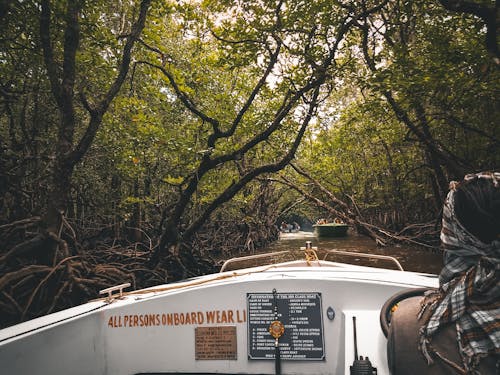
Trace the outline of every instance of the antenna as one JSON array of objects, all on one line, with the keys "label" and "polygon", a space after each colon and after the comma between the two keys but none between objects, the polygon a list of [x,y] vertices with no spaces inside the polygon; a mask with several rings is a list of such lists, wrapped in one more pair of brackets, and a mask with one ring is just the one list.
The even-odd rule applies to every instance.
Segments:
[{"label": "antenna", "polygon": [[352,317],[353,321],[353,325],[354,343],[354,359],[357,360],[358,360],[358,356],[357,341],[356,321],[356,317],[354,316]]}]

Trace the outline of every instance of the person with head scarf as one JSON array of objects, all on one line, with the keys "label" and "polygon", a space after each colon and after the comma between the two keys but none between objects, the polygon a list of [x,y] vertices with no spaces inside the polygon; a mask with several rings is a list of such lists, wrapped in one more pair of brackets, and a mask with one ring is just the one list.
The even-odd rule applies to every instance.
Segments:
[{"label": "person with head scarf", "polygon": [[500,173],[485,172],[466,176],[461,183],[452,182],[443,209],[442,228],[440,238],[444,252],[444,267],[439,276],[439,290],[428,292],[423,301],[420,316],[427,316],[420,331],[420,349],[430,365],[434,362],[433,357],[437,357],[446,362],[450,361],[432,346],[432,340],[441,328],[451,324],[455,326],[459,350],[462,361],[461,365],[453,362],[447,363],[461,373],[478,373],[480,362],[486,358],[498,360],[500,353],[500,179]]},{"label": "person with head scarf", "polygon": [[444,255],[444,266],[439,276],[439,288],[428,290],[423,297],[412,297],[401,301],[392,315],[388,338],[388,361],[391,374],[433,374],[480,374],[487,375],[500,374],[500,172],[483,172],[466,176],[460,183],[452,182],[443,207],[442,227],[440,237]]}]

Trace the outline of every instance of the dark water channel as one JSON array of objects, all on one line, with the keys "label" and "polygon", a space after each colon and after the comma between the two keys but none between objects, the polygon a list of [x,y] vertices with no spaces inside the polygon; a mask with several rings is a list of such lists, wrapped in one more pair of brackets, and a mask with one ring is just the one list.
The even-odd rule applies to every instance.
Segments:
[{"label": "dark water channel", "polygon": [[[323,250],[340,250],[352,252],[358,252],[383,255],[395,257],[401,264],[406,271],[411,271],[436,274],[439,274],[442,267],[442,253],[425,249],[415,248],[408,246],[396,246],[378,247],[373,240],[366,237],[349,233],[349,236],[338,238],[330,238],[318,237],[312,232],[301,232],[294,233],[282,233],[279,240],[264,250],[258,252],[274,252],[278,251],[300,249],[301,246],[305,246],[306,241],[311,241],[313,247],[318,247],[318,258],[323,259],[324,254]],[[385,268],[395,268],[385,260],[368,260],[368,262],[362,258],[358,258],[358,261],[354,262],[351,260],[347,262],[363,265],[368,265]],[[348,258],[328,256],[327,260],[338,261],[347,261]]]}]

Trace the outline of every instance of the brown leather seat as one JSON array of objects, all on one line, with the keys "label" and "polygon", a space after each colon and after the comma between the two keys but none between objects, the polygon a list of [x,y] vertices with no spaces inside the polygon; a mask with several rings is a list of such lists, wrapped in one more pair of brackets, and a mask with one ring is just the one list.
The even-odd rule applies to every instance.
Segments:
[{"label": "brown leather seat", "polygon": [[[417,316],[420,310],[420,303],[423,297],[418,296],[405,299],[400,302],[392,315],[388,336],[387,352],[389,368],[392,375],[455,375],[459,373],[434,355],[434,364],[428,365],[425,358],[418,348],[419,340],[419,330],[423,320],[418,320]],[[440,329],[432,339],[432,346],[446,358],[452,361],[462,367],[462,361],[459,353],[455,325],[453,324]],[[496,364],[496,359],[493,357],[489,357],[482,360],[478,369],[481,375],[493,375],[497,373]]]}]

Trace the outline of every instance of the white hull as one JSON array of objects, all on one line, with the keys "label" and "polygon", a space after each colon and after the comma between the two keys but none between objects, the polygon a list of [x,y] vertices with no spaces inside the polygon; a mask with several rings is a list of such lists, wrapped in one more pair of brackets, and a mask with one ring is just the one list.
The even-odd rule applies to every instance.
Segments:
[{"label": "white hull", "polygon": [[[110,374],[181,373],[274,374],[274,360],[259,358],[274,339],[254,325],[260,315],[259,309],[269,310],[269,298],[260,301],[258,292],[269,296],[274,288],[282,300],[295,306],[290,312],[297,320],[304,313],[303,321],[285,327],[282,345],[281,374],[347,374],[354,358],[352,316],[356,316],[358,349],[359,355],[368,356],[379,374],[388,374],[386,355],[386,340],[379,326],[379,312],[386,299],[402,289],[421,287],[437,287],[438,283],[436,276],[406,272],[355,266],[323,261],[312,262],[296,261],[273,266],[266,266],[202,277],[181,283],[161,286],[128,294],[110,303],[102,300],[89,303],[14,326],[0,331],[0,361],[3,374]],[[335,316],[332,321],[328,316],[328,308],[334,309]],[[315,323],[316,328],[308,330],[308,325]],[[261,318],[269,320],[264,311]]]}]

